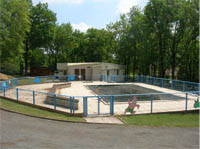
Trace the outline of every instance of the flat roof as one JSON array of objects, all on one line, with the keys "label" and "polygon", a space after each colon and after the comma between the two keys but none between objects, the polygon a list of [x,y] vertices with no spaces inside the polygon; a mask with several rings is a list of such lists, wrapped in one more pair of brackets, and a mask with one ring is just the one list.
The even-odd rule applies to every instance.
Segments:
[{"label": "flat roof", "polygon": [[66,62],[67,66],[71,66],[84,65],[97,65],[102,63],[98,62],[84,62],[82,63],[67,63]]},{"label": "flat roof", "polygon": [[123,66],[125,65],[117,64],[110,63],[98,62],[83,62],[81,63],[57,63],[60,64],[65,64],[67,66],[75,66],[88,65],[98,65],[102,64],[115,65]]}]

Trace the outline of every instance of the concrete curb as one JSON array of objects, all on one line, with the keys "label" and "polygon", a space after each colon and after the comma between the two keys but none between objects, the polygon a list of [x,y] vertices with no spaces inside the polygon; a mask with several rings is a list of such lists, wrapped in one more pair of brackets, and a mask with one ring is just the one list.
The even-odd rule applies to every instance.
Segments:
[{"label": "concrete curb", "polygon": [[83,122],[76,121],[64,120],[54,119],[48,118],[37,116],[35,116],[23,113],[10,110],[0,107],[0,110],[6,111],[12,113],[18,114],[30,117],[41,119],[49,120],[61,122],[66,122],[75,123],[90,124],[96,124],[111,125],[123,125],[123,124],[109,123],[97,123]]},{"label": "concrete curb", "polygon": [[35,116],[23,113],[10,110],[0,107],[0,111],[1,110],[8,112],[22,115],[35,118],[43,119],[57,121],[65,122],[78,123],[87,123],[85,122],[74,121],[66,120],[62,120],[49,118],[37,116]]},{"label": "concrete curb", "polygon": [[[54,119],[48,118],[37,116],[35,116],[23,113],[10,110],[0,107],[0,110],[4,110],[5,111],[14,113],[23,115],[31,117],[43,119],[57,121],[63,122],[78,123],[91,124],[95,124],[112,125],[127,125],[127,126],[129,125],[125,123],[127,122],[125,122],[119,117],[115,115],[113,116],[122,122],[124,124],[110,123],[103,123],[87,122],[80,122],[76,121],[64,120]],[[32,108],[41,109],[46,111],[53,112],[65,115],[66,114],[65,112],[59,113],[61,112],[57,112],[53,110],[52,111],[46,110],[42,108],[35,107],[35,105],[33,106],[29,106],[33,104],[31,104],[18,101],[15,100],[7,97],[1,96],[0,97],[6,100],[12,101],[16,103],[32,107]],[[153,114],[165,114],[182,113],[187,113],[198,112],[199,114],[199,109],[195,109],[197,110],[180,111],[176,111],[164,112],[152,113]],[[144,114],[135,114],[138,115],[150,115],[151,113],[146,113]],[[120,115],[123,116],[133,116],[131,115]],[[104,117],[108,117],[110,116],[106,116]],[[69,116],[74,116],[72,115],[71,115]],[[82,117],[83,118],[85,119],[86,118]]]},{"label": "concrete curb", "polygon": [[115,117],[120,120],[123,124],[128,126],[128,125],[124,120],[123,121],[120,117],[116,116]]},{"label": "concrete curb", "polygon": [[6,100],[20,104],[34,108],[35,108],[48,111],[51,112],[53,112],[66,115],[71,116],[79,117],[83,117],[83,113],[75,113],[73,114],[66,112],[55,109],[57,110],[55,110],[51,108],[46,107],[39,105],[35,104],[35,105],[31,103],[26,102],[18,100],[3,96],[0,96],[0,98],[2,98]]}]

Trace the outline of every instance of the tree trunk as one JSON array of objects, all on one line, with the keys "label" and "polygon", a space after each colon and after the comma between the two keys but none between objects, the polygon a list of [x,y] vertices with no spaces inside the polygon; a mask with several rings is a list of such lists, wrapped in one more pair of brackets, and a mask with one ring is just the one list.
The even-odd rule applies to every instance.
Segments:
[{"label": "tree trunk", "polygon": [[133,75],[137,74],[136,73],[136,55],[134,53],[133,64]]},{"label": "tree trunk", "polygon": [[164,60],[163,62],[164,58],[164,54],[162,42],[162,35],[160,32],[159,37],[159,48],[160,60],[159,64],[160,62],[159,67],[159,77],[164,77]]},{"label": "tree trunk", "polygon": [[171,51],[172,53],[172,65],[171,63],[172,69],[172,79],[175,79],[175,75],[176,63],[176,58],[177,52],[176,51],[176,47],[178,43],[176,36],[177,34],[177,22],[175,25],[174,38],[173,36],[172,47]]},{"label": "tree trunk", "polygon": [[29,50],[28,45],[28,40],[26,40],[25,49],[25,75],[28,75],[28,54]]},{"label": "tree trunk", "polygon": [[156,73],[157,67],[156,69],[156,64],[153,65],[154,69],[153,75],[154,77],[158,75]]},{"label": "tree trunk", "polygon": [[54,70],[57,70],[57,55],[58,53],[56,49],[55,59],[54,66]]},{"label": "tree trunk", "polygon": [[172,50],[172,65],[171,63],[172,69],[172,79],[175,79],[175,75],[176,61],[176,52],[175,45],[175,41],[173,41]]},{"label": "tree trunk", "polygon": [[20,75],[23,75],[23,71],[24,69],[22,61],[20,59]]}]

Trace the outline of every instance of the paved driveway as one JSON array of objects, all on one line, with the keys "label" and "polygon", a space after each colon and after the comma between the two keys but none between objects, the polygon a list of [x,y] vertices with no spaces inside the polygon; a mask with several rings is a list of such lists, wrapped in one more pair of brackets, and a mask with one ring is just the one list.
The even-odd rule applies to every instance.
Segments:
[{"label": "paved driveway", "polygon": [[154,148],[162,149],[177,148],[184,149],[182,148],[198,149],[199,132],[199,128],[180,128],[170,127],[172,128],[164,127],[155,128],[143,127],[135,127],[120,125],[91,124],[82,124],[74,123],[60,122],[29,117],[13,113],[7,112],[0,110],[1,117],[0,118],[0,133],[1,137],[0,142],[0,149],[58,149],[77,148],[84,149],[88,148],[95,149],[93,148],[119,149],[148,148],[156,149]]}]

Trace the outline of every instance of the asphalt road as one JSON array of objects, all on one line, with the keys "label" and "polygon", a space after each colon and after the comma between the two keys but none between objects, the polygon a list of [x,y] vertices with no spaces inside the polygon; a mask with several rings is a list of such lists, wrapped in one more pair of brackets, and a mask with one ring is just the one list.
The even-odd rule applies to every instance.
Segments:
[{"label": "asphalt road", "polygon": [[136,148],[159,149],[167,149],[171,148],[182,149],[186,148],[191,149],[199,149],[199,128],[193,128],[161,127],[157,128],[143,127],[136,127],[120,125],[91,124],[87,124],[60,122],[35,118],[30,117],[18,114],[7,112],[0,110],[0,148],[3,149],[66,149],[70,148],[87,149],[103,148],[107,149],[132,149]]}]

